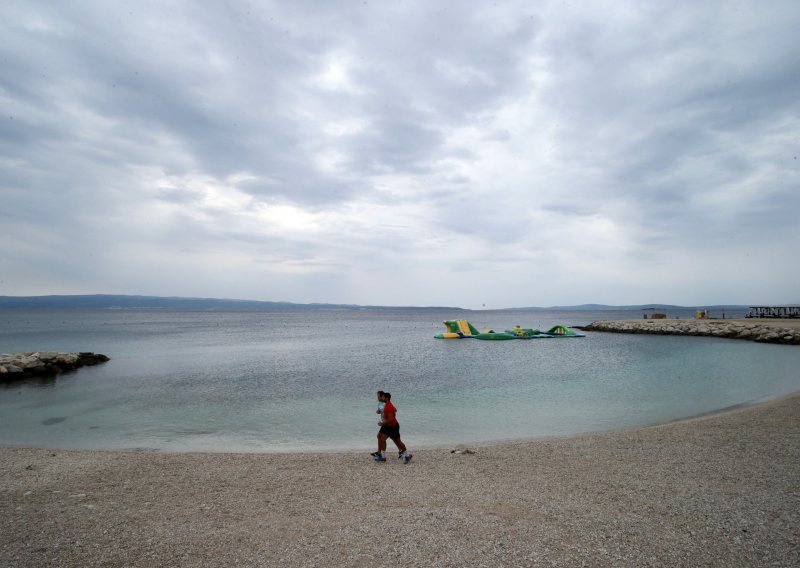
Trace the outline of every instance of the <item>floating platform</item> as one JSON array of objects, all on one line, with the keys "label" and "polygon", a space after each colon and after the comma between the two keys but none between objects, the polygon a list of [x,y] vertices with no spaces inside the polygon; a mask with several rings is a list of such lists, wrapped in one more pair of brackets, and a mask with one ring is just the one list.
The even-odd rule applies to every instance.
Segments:
[{"label": "floating platform", "polygon": [[471,324],[465,320],[444,320],[444,324],[447,328],[446,332],[433,336],[438,339],[463,339],[470,338],[482,340],[505,340],[520,339],[524,340],[554,338],[579,337],[585,337],[585,335],[578,333],[566,326],[561,324],[552,327],[546,333],[534,328],[523,328],[519,326],[499,332],[492,329],[486,329],[480,332]]},{"label": "floating platform", "polygon": [[579,337],[585,337],[585,334],[578,333],[566,326],[562,325],[556,325],[549,329],[546,334],[554,338]]}]

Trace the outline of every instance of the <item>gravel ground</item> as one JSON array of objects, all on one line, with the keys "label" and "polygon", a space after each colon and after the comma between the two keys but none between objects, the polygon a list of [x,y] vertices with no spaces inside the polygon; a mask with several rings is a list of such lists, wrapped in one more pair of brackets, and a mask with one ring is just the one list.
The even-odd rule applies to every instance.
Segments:
[{"label": "gravel ground", "polygon": [[187,454],[0,449],[0,566],[500,566],[800,566],[800,394],[770,404],[683,422],[623,432],[475,447],[475,453],[453,453],[448,449],[422,449],[407,467],[395,458],[378,465],[365,454]]}]

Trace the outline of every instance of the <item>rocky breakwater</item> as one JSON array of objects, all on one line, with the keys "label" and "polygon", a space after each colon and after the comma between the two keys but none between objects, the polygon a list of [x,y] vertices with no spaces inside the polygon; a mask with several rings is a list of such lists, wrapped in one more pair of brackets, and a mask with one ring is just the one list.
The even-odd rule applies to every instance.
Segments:
[{"label": "rocky breakwater", "polygon": [[87,352],[74,353],[52,352],[24,352],[22,353],[0,354],[0,382],[7,382],[28,377],[51,376],[67,371],[74,370],[83,366],[94,365],[111,360],[106,355]]},{"label": "rocky breakwater", "polygon": [[612,321],[604,320],[596,321],[580,329],[588,331],[612,332],[619,333],[706,336],[749,340],[757,342],[800,345],[800,330],[791,329],[774,324],[697,320],[620,320]]}]

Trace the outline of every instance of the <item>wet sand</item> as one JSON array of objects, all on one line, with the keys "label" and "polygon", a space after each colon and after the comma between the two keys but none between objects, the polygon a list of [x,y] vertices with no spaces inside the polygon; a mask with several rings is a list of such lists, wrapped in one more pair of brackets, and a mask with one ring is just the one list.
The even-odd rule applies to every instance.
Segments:
[{"label": "wet sand", "polygon": [[0,565],[5,566],[450,566],[538,565],[577,566],[797,566],[800,556],[800,394],[767,404],[682,422],[622,432],[474,447],[476,453],[453,453],[448,449],[422,449],[408,467],[392,456],[386,464],[375,464],[366,453],[320,454],[199,454],[0,449]]}]

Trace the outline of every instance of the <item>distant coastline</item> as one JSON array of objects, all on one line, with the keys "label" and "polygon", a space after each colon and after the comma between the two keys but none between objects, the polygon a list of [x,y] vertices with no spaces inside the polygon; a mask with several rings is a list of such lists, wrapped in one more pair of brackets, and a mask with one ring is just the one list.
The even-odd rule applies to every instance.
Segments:
[{"label": "distant coastline", "polygon": [[94,294],[88,295],[0,296],[0,310],[9,309],[60,309],[151,310],[266,311],[291,310],[330,311],[340,310],[344,311],[373,310],[396,311],[444,311],[461,312],[484,311],[627,311],[636,312],[657,307],[669,312],[692,313],[699,308],[717,312],[735,312],[747,310],[748,306],[742,305],[680,306],[664,304],[611,305],[597,304],[587,304],[563,306],[539,306],[496,308],[477,310],[453,306],[395,306],[319,303],[297,303],[282,301],[267,301],[209,298],[175,297],[131,295]]},{"label": "distant coastline", "polygon": [[0,296],[0,309],[93,309],[116,310],[182,310],[235,311],[320,310],[339,310],[354,311],[367,309],[392,311],[407,310],[467,311],[462,308],[446,306],[366,306],[351,304],[314,303],[306,304],[285,302],[206,298],[199,298],[99,294],[93,295],[4,296]]}]

